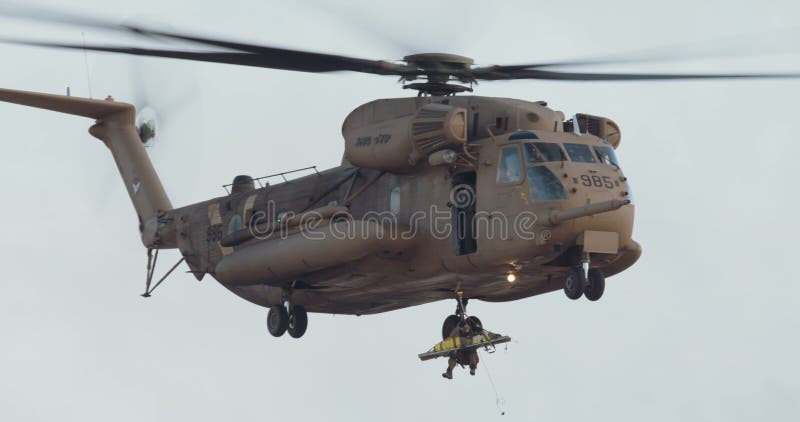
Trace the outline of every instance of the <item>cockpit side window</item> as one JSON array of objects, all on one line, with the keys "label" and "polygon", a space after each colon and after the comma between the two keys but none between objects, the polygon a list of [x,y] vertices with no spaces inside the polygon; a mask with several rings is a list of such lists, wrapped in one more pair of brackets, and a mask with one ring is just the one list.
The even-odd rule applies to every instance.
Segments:
[{"label": "cockpit side window", "polygon": [[566,156],[558,143],[544,142],[534,142],[532,143],[525,143],[525,151],[528,164],[532,164],[556,161],[566,161]]},{"label": "cockpit side window", "polygon": [[611,166],[619,167],[619,163],[612,147],[604,146],[595,146],[594,149],[601,162]]},{"label": "cockpit side window", "polygon": [[596,162],[596,159],[592,153],[588,145],[582,144],[569,143],[565,143],[564,146],[566,149],[573,162],[594,163]]},{"label": "cockpit side window", "polygon": [[556,176],[545,166],[536,166],[527,168],[528,184],[531,195],[531,199],[535,201],[546,201],[567,199],[567,195],[563,186]]},{"label": "cockpit side window", "polygon": [[504,147],[501,149],[498,168],[497,183],[500,184],[505,184],[518,183],[523,179],[522,166],[519,149],[516,145]]}]

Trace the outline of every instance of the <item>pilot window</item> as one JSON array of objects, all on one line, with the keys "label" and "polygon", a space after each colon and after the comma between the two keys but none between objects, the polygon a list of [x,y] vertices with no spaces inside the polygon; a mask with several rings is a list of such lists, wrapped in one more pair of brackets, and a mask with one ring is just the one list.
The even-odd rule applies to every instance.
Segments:
[{"label": "pilot window", "polygon": [[564,145],[573,162],[593,163],[597,162],[590,149],[588,145],[583,144],[565,143]]},{"label": "pilot window", "polygon": [[528,183],[532,201],[545,201],[567,199],[567,195],[563,186],[556,176],[545,166],[536,166],[527,168]]},{"label": "pilot window", "polygon": [[523,178],[521,162],[518,146],[514,145],[501,148],[497,180],[498,184],[506,184],[520,182]]},{"label": "pilot window", "polygon": [[565,161],[566,157],[559,144],[547,142],[535,142],[524,144],[525,152],[528,164],[532,164],[539,163],[557,161]]},{"label": "pilot window", "polygon": [[612,166],[619,167],[619,164],[614,151],[612,147],[604,146],[595,146],[594,149],[601,162]]}]

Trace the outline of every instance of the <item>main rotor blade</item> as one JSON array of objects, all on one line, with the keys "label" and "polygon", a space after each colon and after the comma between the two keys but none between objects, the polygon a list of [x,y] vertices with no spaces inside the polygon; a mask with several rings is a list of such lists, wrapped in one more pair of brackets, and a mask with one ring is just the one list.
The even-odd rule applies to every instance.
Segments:
[{"label": "main rotor blade", "polygon": [[114,46],[105,46],[42,42],[12,39],[0,39],[0,42],[11,44],[44,47],[94,51],[127,54],[137,56],[144,56],[170,58],[208,62],[222,63],[249,66],[263,67],[258,62],[258,56],[250,53],[236,52],[196,52],[142,48]]},{"label": "main rotor blade", "polygon": [[[113,46],[86,46],[87,50],[177,58],[190,60],[207,61],[306,72],[354,71],[364,73],[401,76],[416,74],[416,68],[404,65],[378,60],[370,60],[344,56],[229,41],[206,37],[195,36],[169,31],[156,30],[133,24],[115,24],[101,19],[18,4],[12,6],[0,4],[0,15],[66,25],[90,27],[153,38],[157,37],[187,42],[240,52],[251,53],[251,55],[240,55],[217,52],[209,56],[186,52]],[[72,45],[55,43],[18,42],[18,44],[35,45],[60,48],[76,48]],[[255,62],[256,55],[260,58]]]},{"label": "main rotor blade", "polygon": [[527,69],[503,74],[499,73],[489,73],[481,75],[476,75],[476,79],[491,80],[512,80],[525,79],[548,80],[577,81],[628,81],[661,80],[740,79],[783,79],[800,78],[800,73],[764,73],[742,74],[737,73],[717,74],[668,74],[646,73],[583,73],[552,71],[533,69]]},{"label": "main rotor blade", "polygon": [[369,60],[345,56],[273,47],[208,38],[147,29],[139,27],[125,25],[130,31],[147,36],[153,36],[166,38],[250,53],[257,55],[261,58],[263,67],[310,72],[351,71],[387,75],[403,75],[416,70],[411,67],[379,60]]},{"label": "main rotor blade", "polygon": [[736,35],[699,40],[691,43],[666,45],[598,56],[591,56],[584,58],[526,64],[490,66],[472,69],[479,72],[512,72],[527,69],[540,69],[556,67],[578,67],[604,65],[618,65],[662,63],[703,59],[713,59],[760,56],[786,53],[793,54],[800,53],[800,47],[793,41],[800,32],[800,26],[758,31],[752,31]]},{"label": "main rotor blade", "polygon": [[[239,65],[247,66],[309,72],[355,71],[364,73],[385,74],[407,74],[411,72],[398,72],[398,65],[386,62],[344,58],[344,60],[336,60],[339,56],[316,53],[301,52],[293,50],[273,49],[272,54],[260,54],[236,51],[193,51],[158,49],[121,46],[108,46],[45,42],[15,39],[6,39],[0,38],[0,42],[21,45],[116,53],[138,56],[158,57]],[[412,68],[403,67],[403,70]]]}]

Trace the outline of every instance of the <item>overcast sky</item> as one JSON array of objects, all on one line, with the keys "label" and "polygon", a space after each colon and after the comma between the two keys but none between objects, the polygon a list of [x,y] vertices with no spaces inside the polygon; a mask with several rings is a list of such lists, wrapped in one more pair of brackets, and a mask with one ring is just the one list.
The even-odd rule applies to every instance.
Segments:
[{"label": "overcast sky", "polygon": [[[617,153],[634,190],[637,216],[634,235],[645,251],[636,266],[608,280],[605,295],[599,302],[571,301],[560,292],[509,303],[472,302],[469,309],[491,330],[511,335],[515,341],[493,355],[484,355],[476,378],[458,369],[452,382],[440,378],[446,361],[420,362],[416,356],[437,341],[442,321],[455,307],[451,300],[363,318],[311,314],[308,333],[300,340],[270,337],[265,328],[266,310],[235,297],[209,277],[199,283],[189,274],[175,274],[149,299],[142,298],[146,262],[134,214],[106,147],[86,133],[90,120],[0,103],[2,206],[0,210],[0,421],[164,420],[430,420],[448,418],[519,420],[796,420],[800,412],[797,257],[798,205],[797,81],[632,82],[631,83],[487,82],[478,86],[477,94],[546,101],[567,115],[584,112],[613,118],[624,133]],[[660,46],[686,45],[685,54],[729,52],[774,54],[601,70],[694,71],[800,71],[796,1],[692,1],[448,2],[440,6],[430,1],[320,3],[286,7],[285,2],[225,1],[70,1],[69,8],[118,21],[129,20],[247,41],[390,60],[412,52],[445,51],[472,56],[479,64],[532,62],[620,53]],[[130,101],[145,88],[162,105],[160,139],[151,154],[174,205],[181,206],[224,194],[221,186],[238,174],[262,175],[312,165],[326,168],[338,165],[342,153],[341,122],[350,110],[372,99],[411,95],[391,77],[350,74],[317,75],[241,67],[39,49],[0,45],[0,87],[62,93],[70,85],[73,95],[115,98]],[[82,31],[0,19],[0,36],[28,36],[79,43]],[[87,29],[87,43],[120,38]],[[497,388],[507,415],[500,416],[489,374]],[[162,254],[162,271],[179,257],[174,252]],[[66,2],[36,2],[48,7]]]}]

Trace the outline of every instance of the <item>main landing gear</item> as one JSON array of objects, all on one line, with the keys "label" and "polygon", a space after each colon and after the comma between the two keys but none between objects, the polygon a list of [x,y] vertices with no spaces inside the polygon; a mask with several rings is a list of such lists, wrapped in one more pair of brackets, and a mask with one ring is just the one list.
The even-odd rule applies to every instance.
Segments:
[{"label": "main landing gear", "polygon": [[585,253],[581,260],[581,266],[570,269],[565,278],[564,285],[564,291],[567,297],[573,300],[578,300],[581,296],[585,296],[589,301],[597,301],[602,297],[605,287],[605,278],[602,270],[595,268],[589,268],[589,254]]},{"label": "main landing gear", "polygon": [[270,334],[278,338],[288,331],[289,335],[294,338],[300,338],[305,334],[308,324],[308,318],[306,310],[301,306],[294,306],[285,301],[283,305],[275,305],[270,308],[267,317],[267,327]]},{"label": "main landing gear", "polygon": [[463,321],[468,320],[473,325],[482,328],[482,324],[479,318],[475,316],[466,317],[466,307],[468,300],[463,298],[463,291],[457,291],[457,306],[455,314],[449,315],[444,321],[442,327],[442,339],[448,338],[456,327]]}]

